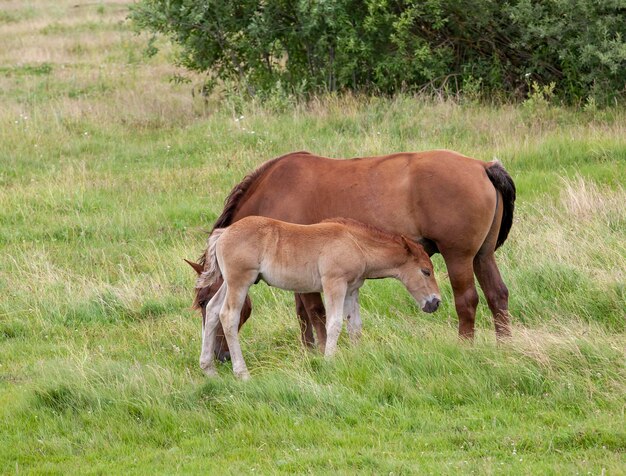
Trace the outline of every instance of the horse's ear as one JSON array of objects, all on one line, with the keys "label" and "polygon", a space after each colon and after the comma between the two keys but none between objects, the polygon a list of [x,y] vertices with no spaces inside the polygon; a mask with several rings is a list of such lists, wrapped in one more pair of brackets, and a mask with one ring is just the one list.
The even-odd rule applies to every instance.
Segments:
[{"label": "horse's ear", "polygon": [[199,275],[204,271],[203,266],[197,263],[184,259],[184,261],[190,265],[196,272]]}]

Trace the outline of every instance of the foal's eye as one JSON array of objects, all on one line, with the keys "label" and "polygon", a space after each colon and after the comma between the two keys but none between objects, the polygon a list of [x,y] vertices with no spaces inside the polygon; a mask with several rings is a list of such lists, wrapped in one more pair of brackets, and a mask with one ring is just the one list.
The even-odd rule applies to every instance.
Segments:
[{"label": "foal's eye", "polygon": [[421,270],[424,275],[428,277],[431,276],[431,271],[428,269],[425,268]]}]

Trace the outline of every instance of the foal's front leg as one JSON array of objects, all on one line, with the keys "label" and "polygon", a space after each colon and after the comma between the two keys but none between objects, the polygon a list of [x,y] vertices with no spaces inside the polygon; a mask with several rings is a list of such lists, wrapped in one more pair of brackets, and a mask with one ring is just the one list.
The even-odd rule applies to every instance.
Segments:
[{"label": "foal's front leg", "polygon": [[322,284],[326,302],[327,315],[326,322],[326,331],[327,335],[325,351],[325,357],[329,358],[333,356],[336,350],[338,338],[340,334],[343,322],[344,303],[346,298],[347,284],[345,281],[333,280],[324,281],[323,279]]}]

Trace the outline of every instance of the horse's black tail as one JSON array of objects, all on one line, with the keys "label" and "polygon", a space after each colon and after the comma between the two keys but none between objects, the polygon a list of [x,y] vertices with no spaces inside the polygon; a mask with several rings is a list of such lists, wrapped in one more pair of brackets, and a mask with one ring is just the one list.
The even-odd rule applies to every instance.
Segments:
[{"label": "horse's black tail", "polygon": [[512,225],[514,210],[514,205],[516,198],[516,187],[511,177],[499,161],[495,161],[486,167],[486,171],[487,175],[494,186],[502,195],[503,205],[503,213],[502,220],[496,244],[496,249],[500,247],[506,240]]}]

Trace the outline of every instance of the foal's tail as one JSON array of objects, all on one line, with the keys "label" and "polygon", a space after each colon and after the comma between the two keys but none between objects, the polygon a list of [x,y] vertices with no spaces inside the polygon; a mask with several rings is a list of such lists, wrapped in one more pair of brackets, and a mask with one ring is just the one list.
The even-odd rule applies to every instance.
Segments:
[{"label": "foal's tail", "polygon": [[208,239],[208,243],[205,255],[206,270],[201,273],[196,282],[196,290],[203,289],[209,287],[223,276],[222,275],[217,259],[216,250],[217,243],[222,234],[227,228],[218,228],[212,232]]},{"label": "foal's tail", "polygon": [[486,172],[488,177],[498,192],[501,194],[503,203],[503,213],[502,220],[496,244],[496,249],[500,247],[506,240],[512,225],[514,210],[514,205],[516,197],[516,190],[515,185],[511,177],[501,164],[497,160],[486,166]]}]

